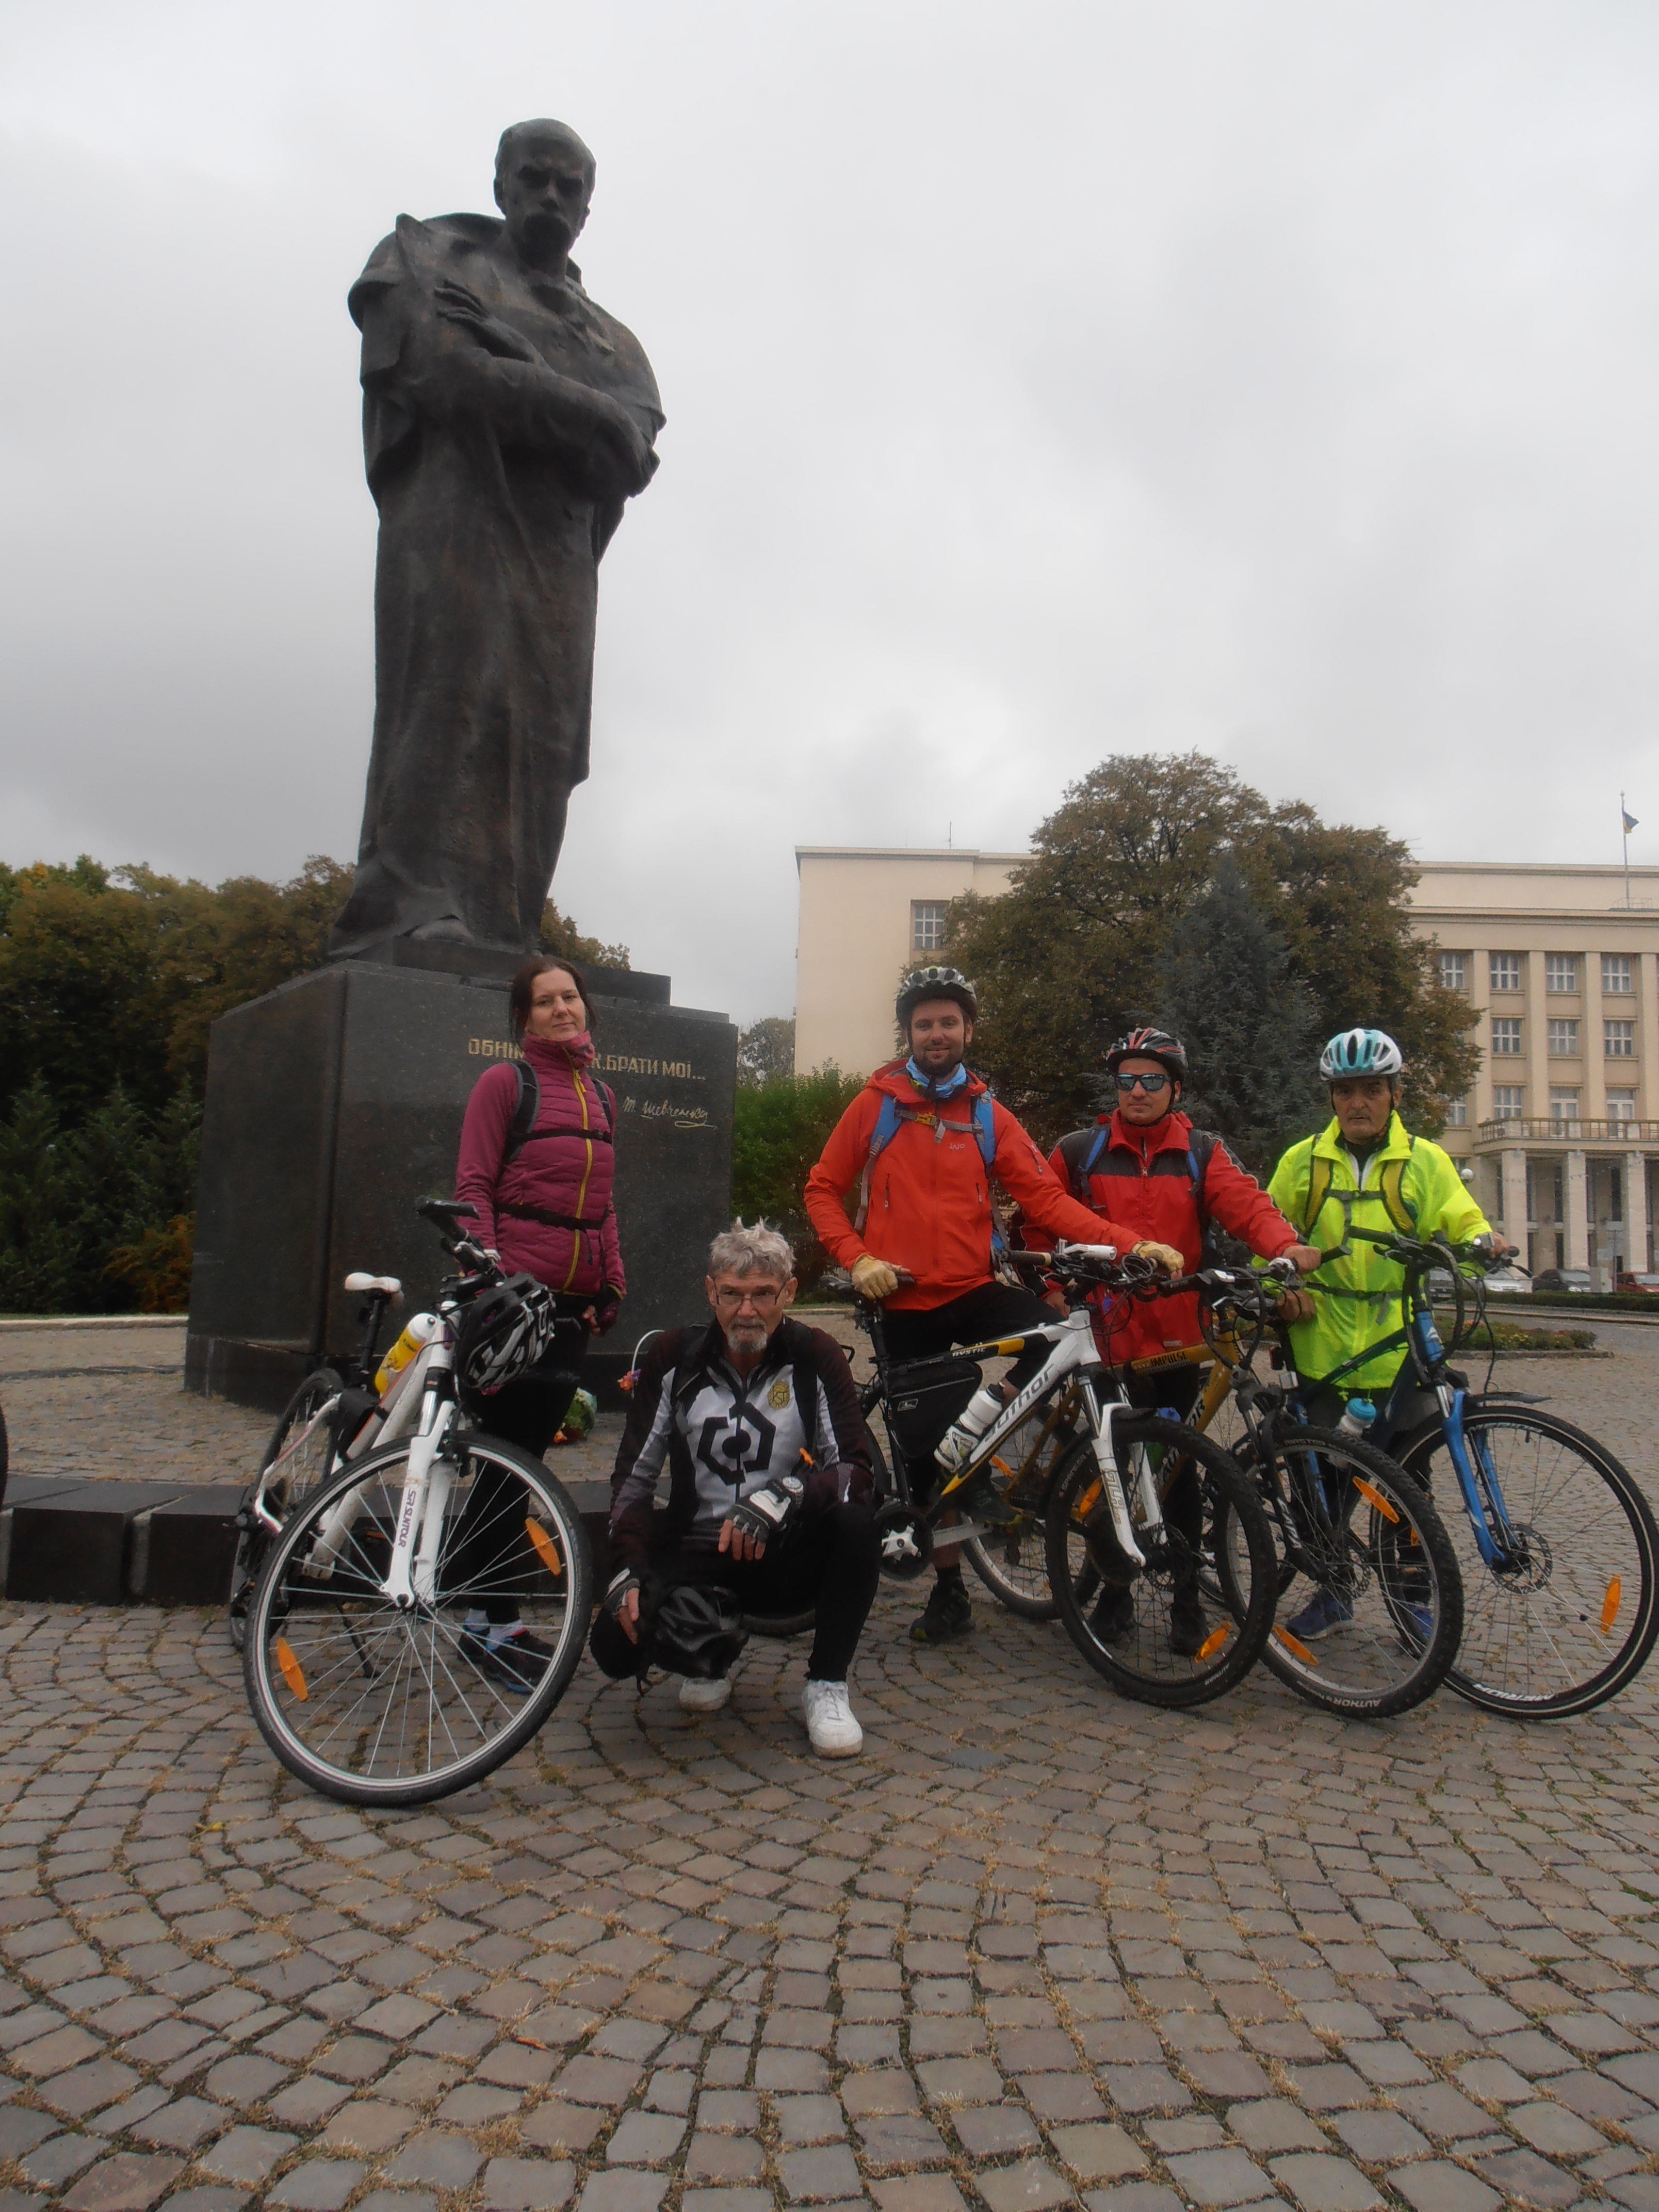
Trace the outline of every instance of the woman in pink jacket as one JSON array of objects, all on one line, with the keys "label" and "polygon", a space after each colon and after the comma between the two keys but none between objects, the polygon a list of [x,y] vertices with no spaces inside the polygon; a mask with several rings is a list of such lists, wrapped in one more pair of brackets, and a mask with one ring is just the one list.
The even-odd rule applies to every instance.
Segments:
[{"label": "woman in pink jacket", "polygon": [[[537,1368],[506,1385],[485,1402],[484,1422],[489,1432],[540,1457],[553,1440],[578,1387],[588,1339],[613,1327],[626,1287],[613,1201],[615,1097],[592,1073],[593,1024],[585,980],[561,957],[543,955],[526,959],[514,977],[510,1002],[512,1025],[533,1084],[527,1086],[517,1064],[500,1061],[481,1075],[465,1109],[456,1178],[456,1195],[478,1210],[467,1233],[499,1254],[507,1272],[527,1271],[551,1291],[562,1322],[554,1348]],[[467,1622],[464,1649],[512,1688],[528,1690],[546,1664],[547,1652],[519,1623],[516,1600],[491,1600]],[[495,1517],[495,1499],[474,1497],[466,1516],[480,1530]],[[455,1562],[458,1573],[477,1571],[464,1537]],[[533,1126],[520,1117],[520,1100],[534,1092]]]}]

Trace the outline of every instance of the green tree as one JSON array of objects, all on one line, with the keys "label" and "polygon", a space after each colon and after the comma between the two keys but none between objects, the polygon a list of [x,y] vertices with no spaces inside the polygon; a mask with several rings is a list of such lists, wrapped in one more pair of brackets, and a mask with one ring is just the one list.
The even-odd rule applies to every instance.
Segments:
[{"label": "green tree", "polygon": [[1362,1022],[1386,1027],[1398,1037],[1413,1068],[1409,1097],[1413,1126],[1431,1133],[1443,1125],[1446,1100],[1468,1089],[1478,1056],[1466,1033],[1474,1018],[1461,998],[1439,988],[1431,949],[1413,938],[1407,896],[1415,878],[1405,847],[1382,830],[1328,826],[1301,802],[1274,807],[1219,763],[1194,752],[1182,757],[1114,756],[1067,790],[1059,810],[1041,824],[1006,896],[955,901],[948,916],[947,955],[976,979],[982,1010],[971,1057],[991,1068],[1005,1101],[1048,1141],[1088,1115],[1111,1041],[1138,1021],[1162,1021],[1164,963],[1176,924],[1205,893],[1229,855],[1263,917],[1284,935],[1292,976],[1311,994],[1316,1029],[1326,1034]]},{"label": "green tree", "polygon": [[1241,1160],[1265,1183],[1285,1146],[1325,1121],[1329,1113],[1316,1073],[1320,1041],[1317,1012],[1309,984],[1293,974],[1288,943],[1283,930],[1262,914],[1231,854],[1218,859],[1212,882],[1174,925],[1159,976],[1158,1000],[1164,1021],[1185,1041],[1194,1075],[1183,1105],[1197,1125],[1223,1133]]},{"label": "green tree", "polygon": [[581,964],[628,970],[631,966],[629,949],[623,945],[607,945],[580,933],[574,922],[563,915],[550,897],[545,902],[538,942],[545,951],[561,953]]},{"label": "green tree", "polygon": [[9,1115],[0,1128],[0,1312],[52,1314],[69,1310],[78,1273],[79,1250],[73,1169],[62,1145],[58,1115],[45,1081],[38,1074],[13,1100]]},{"label": "green tree", "polygon": [[750,1223],[763,1218],[787,1236],[796,1251],[799,1279],[805,1287],[816,1283],[830,1262],[804,1212],[803,1194],[806,1178],[842,1114],[862,1088],[861,1078],[844,1076],[834,1066],[824,1066],[806,1075],[775,1074],[762,1084],[740,1085],[735,1097],[732,1198],[735,1212]]},{"label": "green tree", "polygon": [[795,1025],[794,1018],[766,1017],[740,1031],[738,1053],[738,1079],[740,1085],[757,1086],[780,1076],[791,1076],[794,1073]]}]

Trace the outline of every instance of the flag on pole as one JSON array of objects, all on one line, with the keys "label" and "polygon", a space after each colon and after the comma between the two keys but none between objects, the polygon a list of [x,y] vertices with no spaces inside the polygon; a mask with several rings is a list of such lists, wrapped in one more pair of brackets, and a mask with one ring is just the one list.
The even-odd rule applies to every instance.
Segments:
[{"label": "flag on pole", "polygon": [[1632,817],[1621,807],[1621,817],[1624,832],[1626,836],[1638,827],[1638,818]]}]

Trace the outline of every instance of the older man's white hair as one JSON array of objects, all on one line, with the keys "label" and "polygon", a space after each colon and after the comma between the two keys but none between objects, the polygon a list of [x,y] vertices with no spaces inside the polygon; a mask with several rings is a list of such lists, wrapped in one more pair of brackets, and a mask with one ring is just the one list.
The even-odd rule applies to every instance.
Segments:
[{"label": "older man's white hair", "polygon": [[730,1274],[740,1278],[757,1273],[783,1283],[795,1273],[794,1256],[788,1240],[763,1220],[746,1226],[739,1218],[730,1230],[722,1232],[712,1241],[708,1267],[711,1275]]}]

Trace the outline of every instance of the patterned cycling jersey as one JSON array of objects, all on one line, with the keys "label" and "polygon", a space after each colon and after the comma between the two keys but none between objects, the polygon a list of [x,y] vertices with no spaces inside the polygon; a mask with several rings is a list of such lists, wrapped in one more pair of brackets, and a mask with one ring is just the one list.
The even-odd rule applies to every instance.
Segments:
[{"label": "patterned cycling jersey", "polygon": [[[736,1501],[776,1475],[837,1465],[871,1478],[869,1446],[847,1358],[828,1334],[786,1318],[774,1334],[757,1367],[743,1377],[729,1364],[720,1328],[670,1330],[656,1339],[640,1370],[613,1476],[610,1530],[613,1554],[618,1563],[642,1568],[652,1550],[688,1544],[713,1547]],[[666,1510],[655,1512],[655,1492],[665,1462],[671,1476]]]}]

